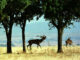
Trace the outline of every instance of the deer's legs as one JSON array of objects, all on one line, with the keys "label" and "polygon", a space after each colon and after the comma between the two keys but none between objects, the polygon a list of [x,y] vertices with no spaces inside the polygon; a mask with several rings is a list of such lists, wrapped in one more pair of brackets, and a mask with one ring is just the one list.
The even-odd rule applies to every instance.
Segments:
[{"label": "deer's legs", "polygon": [[71,46],[73,44],[70,43],[69,45]]},{"label": "deer's legs", "polygon": [[28,49],[29,45],[29,43],[27,46]]},{"label": "deer's legs", "polygon": [[32,49],[31,46],[32,44],[29,43],[27,46],[27,48],[30,47],[30,51]]},{"label": "deer's legs", "polygon": [[40,46],[39,44],[40,48],[42,47]]},{"label": "deer's legs", "polygon": [[30,44],[30,51],[32,49]]},{"label": "deer's legs", "polygon": [[27,48],[30,47],[30,51],[32,49],[31,46],[32,45],[27,45]]},{"label": "deer's legs", "polygon": [[41,49],[40,43],[39,45],[38,43],[37,48],[40,47]]},{"label": "deer's legs", "polygon": [[66,48],[68,45],[68,43],[66,43]]}]

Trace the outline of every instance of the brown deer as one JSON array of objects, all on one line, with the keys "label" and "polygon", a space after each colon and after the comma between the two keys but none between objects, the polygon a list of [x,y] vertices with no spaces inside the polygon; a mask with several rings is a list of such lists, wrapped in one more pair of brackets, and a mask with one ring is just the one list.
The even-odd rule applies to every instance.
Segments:
[{"label": "brown deer", "polygon": [[29,45],[30,47],[30,51],[31,49],[32,44],[37,44],[37,48],[39,45],[41,48],[40,43],[43,42],[46,38],[46,36],[44,35],[39,37],[42,39],[33,39],[28,41],[27,49]]},{"label": "brown deer", "polygon": [[67,45],[72,45],[72,41],[69,37],[65,42],[67,47]]}]

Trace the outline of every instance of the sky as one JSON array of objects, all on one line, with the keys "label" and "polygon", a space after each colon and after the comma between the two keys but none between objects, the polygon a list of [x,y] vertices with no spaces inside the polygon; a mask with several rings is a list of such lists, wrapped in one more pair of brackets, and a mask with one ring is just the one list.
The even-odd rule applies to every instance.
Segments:
[{"label": "sky", "polygon": [[[46,35],[47,36],[46,40],[41,43],[41,45],[46,45],[44,46],[51,45],[56,45],[57,43],[57,32],[56,28],[51,28],[53,29],[49,30],[50,26],[49,28],[48,23],[50,22],[46,21],[45,20],[43,17],[43,16],[37,21],[36,22],[36,17],[34,17],[34,19],[30,22],[27,21],[26,24],[25,32],[26,44],[27,46],[27,41],[31,39],[37,39],[35,38],[39,39],[41,38],[36,36],[40,35],[38,36]],[[65,44],[65,39],[66,41],[68,37],[71,37],[71,39],[74,43],[75,44],[80,44],[80,26],[79,28],[80,24],[80,23],[76,22],[75,22],[73,26],[69,26],[72,28],[68,29],[70,28],[65,29],[67,28],[64,29],[63,40],[63,44]],[[17,26],[14,24],[12,32],[12,44],[16,45],[17,46],[22,46],[22,42],[21,44],[22,40],[22,37],[20,36],[22,36],[21,32],[22,34],[20,26]],[[6,37],[4,28],[0,29],[0,44],[6,44]]]}]

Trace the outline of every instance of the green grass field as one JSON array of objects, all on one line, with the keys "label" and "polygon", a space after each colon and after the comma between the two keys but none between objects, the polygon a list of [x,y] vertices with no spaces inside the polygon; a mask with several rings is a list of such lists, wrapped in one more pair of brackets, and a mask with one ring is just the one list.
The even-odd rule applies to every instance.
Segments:
[{"label": "green grass field", "polygon": [[14,53],[10,54],[7,54],[6,51],[6,47],[0,47],[0,60],[80,60],[80,46],[67,47],[63,46],[63,49],[64,53],[59,53],[61,54],[57,53],[57,46],[47,46],[49,47],[36,48],[38,47],[33,47],[31,51],[30,50],[26,48],[27,52],[26,50],[26,53],[23,53],[22,51],[22,47],[12,47],[12,52]]}]

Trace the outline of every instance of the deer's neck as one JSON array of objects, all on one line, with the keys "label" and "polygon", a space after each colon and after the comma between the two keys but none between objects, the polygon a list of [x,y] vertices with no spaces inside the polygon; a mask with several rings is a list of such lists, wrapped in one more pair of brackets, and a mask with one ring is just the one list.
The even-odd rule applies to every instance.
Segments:
[{"label": "deer's neck", "polygon": [[40,39],[40,43],[41,42],[45,39]]}]

